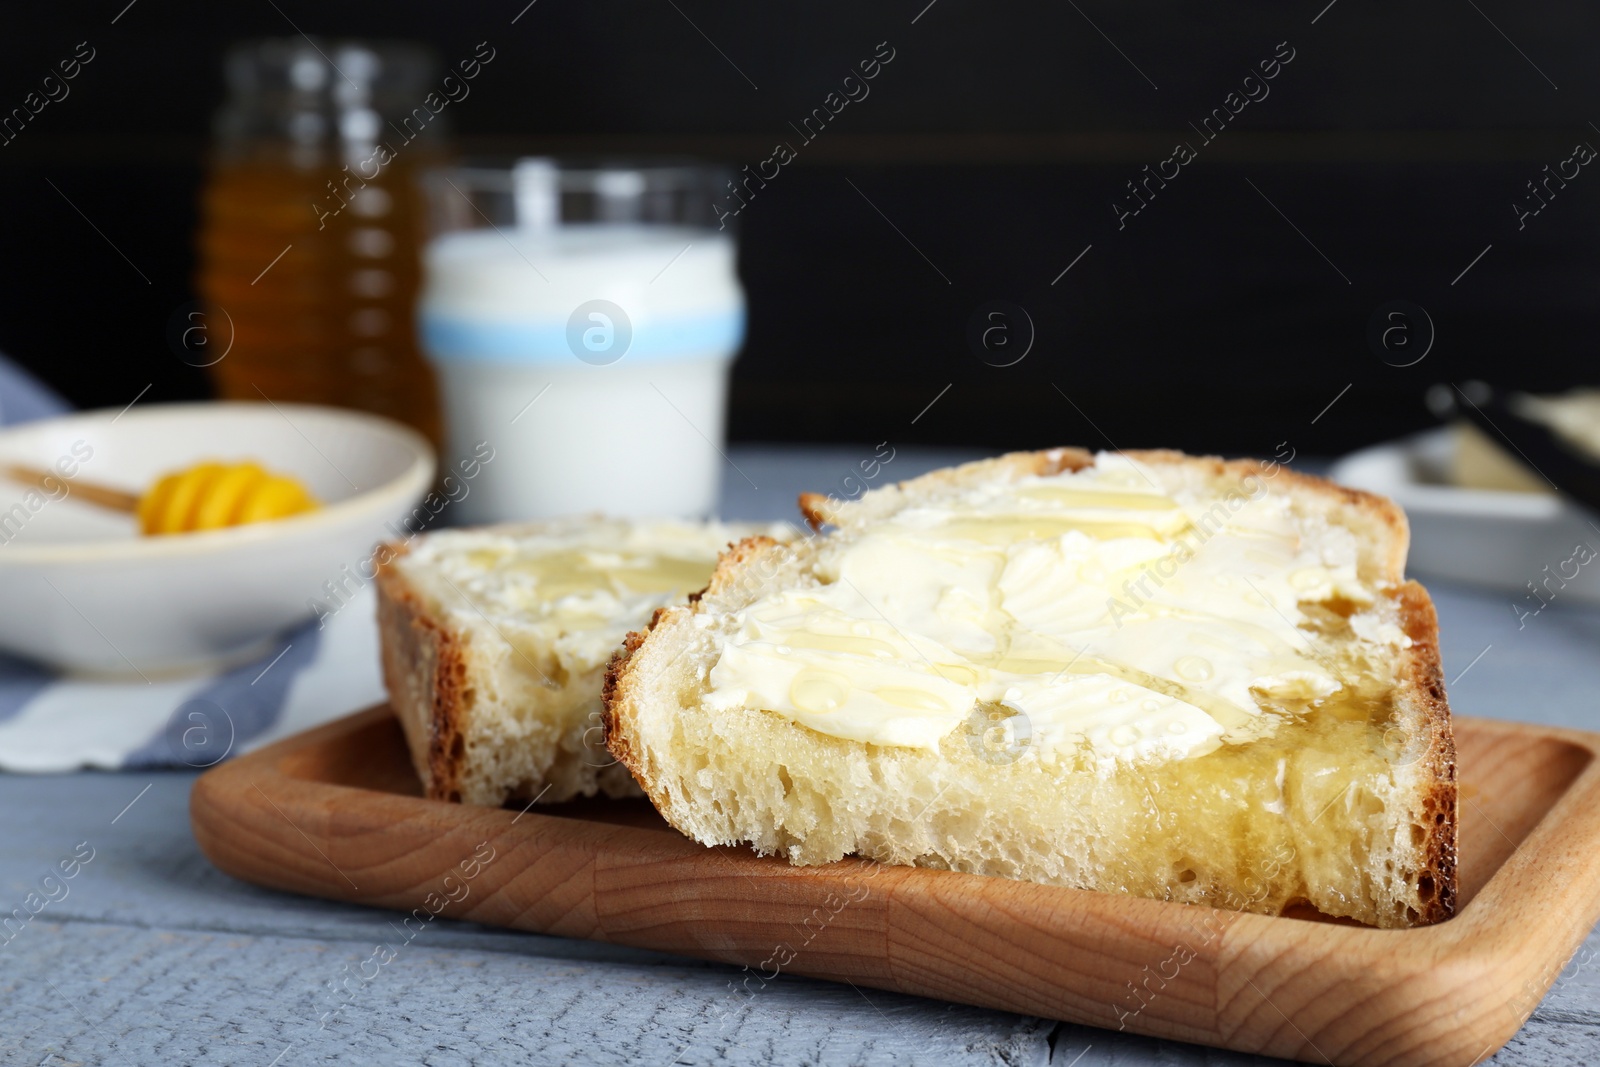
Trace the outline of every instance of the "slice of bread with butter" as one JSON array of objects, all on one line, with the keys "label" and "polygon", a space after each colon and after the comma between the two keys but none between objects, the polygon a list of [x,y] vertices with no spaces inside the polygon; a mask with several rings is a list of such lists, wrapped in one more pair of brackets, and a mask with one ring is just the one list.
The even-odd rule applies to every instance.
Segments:
[{"label": "slice of bread with butter", "polygon": [[605,663],[629,630],[646,623],[655,609],[704,587],[723,547],[760,531],[775,538],[793,535],[784,527],[581,518],[431,533],[407,545],[392,544],[378,576],[378,614],[385,682],[427,797],[495,806],[515,797],[553,802],[594,795],[639,795],[630,775],[604,750],[600,699]]},{"label": "slice of bread with butter", "polygon": [[808,495],[801,503],[818,534],[804,541],[745,540],[723,556],[707,590],[690,604],[664,608],[616,654],[606,681],[607,743],[671,824],[708,846],[745,842],[799,864],[824,864],[847,855],[1273,914],[1315,910],[1385,928],[1433,922],[1453,914],[1457,817],[1454,750],[1439,661],[1436,618],[1426,591],[1402,577],[1409,533],[1402,512],[1389,501],[1269,464],[1152,451],[1113,454],[1064,449],[1008,455],[931,474],[842,503]]}]

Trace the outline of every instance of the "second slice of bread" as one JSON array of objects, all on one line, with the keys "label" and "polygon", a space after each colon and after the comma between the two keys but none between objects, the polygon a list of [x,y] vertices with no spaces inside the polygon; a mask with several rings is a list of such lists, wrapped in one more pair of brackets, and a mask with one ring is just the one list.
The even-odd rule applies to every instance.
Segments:
[{"label": "second slice of bread", "polygon": [[444,531],[426,535],[408,546],[389,546],[393,556],[377,575],[382,665],[391,703],[404,728],[414,764],[429,798],[496,806],[512,798],[557,802],[584,796],[637,796],[631,776],[604,750],[600,698],[605,663],[629,629],[643,624],[656,607],[682,599],[705,584],[721,549],[760,526],[577,518],[526,524]]}]

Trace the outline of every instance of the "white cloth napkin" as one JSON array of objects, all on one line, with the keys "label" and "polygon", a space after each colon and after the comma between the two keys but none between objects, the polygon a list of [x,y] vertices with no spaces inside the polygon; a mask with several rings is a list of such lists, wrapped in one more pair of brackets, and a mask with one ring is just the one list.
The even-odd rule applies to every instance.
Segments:
[{"label": "white cloth napkin", "polygon": [[343,610],[329,618],[321,630],[315,621],[283,635],[273,652],[258,661],[211,676],[149,682],[89,680],[56,675],[31,663],[0,655],[0,771],[59,772],[85,767],[111,769],[170,766],[203,767],[383,700],[373,593],[369,585]]}]

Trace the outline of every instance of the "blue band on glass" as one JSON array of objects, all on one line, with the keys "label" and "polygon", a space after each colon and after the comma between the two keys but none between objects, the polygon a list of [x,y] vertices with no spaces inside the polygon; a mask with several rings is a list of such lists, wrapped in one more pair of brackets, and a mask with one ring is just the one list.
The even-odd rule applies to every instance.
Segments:
[{"label": "blue band on glass", "polygon": [[[573,344],[583,348],[587,336],[596,344],[612,343],[626,331],[628,338],[624,352],[616,358],[632,361],[652,361],[694,356],[733,356],[744,339],[745,315],[743,308],[734,311],[629,324],[605,322],[611,333],[574,330],[572,323],[549,321],[499,321],[460,318],[423,312],[418,317],[420,337],[431,359],[443,363],[491,362],[513,364],[555,363],[604,354],[605,348],[592,348],[586,353],[573,349]],[[584,361],[603,365],[614,360],[590,357]]]}]

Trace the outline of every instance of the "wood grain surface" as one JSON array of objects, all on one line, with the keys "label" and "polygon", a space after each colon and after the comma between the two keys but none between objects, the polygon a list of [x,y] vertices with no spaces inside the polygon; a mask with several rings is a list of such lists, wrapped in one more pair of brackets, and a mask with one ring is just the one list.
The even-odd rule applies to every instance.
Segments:
[{"label": "wood grain surface", "polygon": [[407,930],[441,914],[490,924],[680,953],[746,966],[738,980],[752,996],[781,971],[1321,1064],[1470,1066],[1489,1056],[1519,1029],[1600,914],[1600,734],[1458,717],[1456,727],[1461,785],[1461,912],[1450,922],[1405,932],[1255,915],[953,873],[853,861],[803,869],[738,848],[706,849],[668,828],[644,802],[590,802],[517,811],[466,807],[423,800],[390,711],[381,705],[221,766],[198,780],[191,799],[192,825],[202,850],[219,868],[247,881],[323,897],[412,911]]}]

